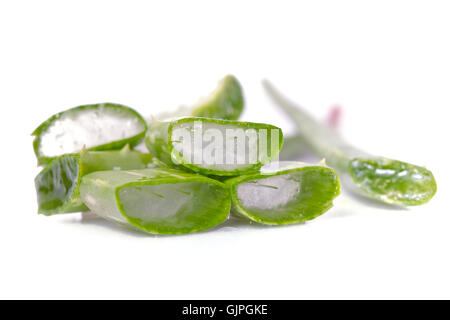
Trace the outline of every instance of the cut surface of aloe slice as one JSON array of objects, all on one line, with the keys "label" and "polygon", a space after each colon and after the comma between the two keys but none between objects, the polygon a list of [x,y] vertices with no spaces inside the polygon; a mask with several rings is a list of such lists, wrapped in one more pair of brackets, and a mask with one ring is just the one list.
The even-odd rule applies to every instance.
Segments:
[{"label": "cut surface of aloe slice", "polygon": [[94,172],[83,177],[80,190],[83,201],[94,213],[106,219],[127,225],[131,225],[140,230],[151,233],[162,234],[180,234],[201,231],[215,226],[225,221],[228,217],[231,203],[229,190],[224,184],[212,179],[202,176],[172,169],[153,168],[152,169]]},{"label": "cut surface of aloe slice", "polygon": [[231,187],[232,207],[232,213],[259,223],[275,225],[281,225],[297,223],[313,219],[323,214],[332,207],[334,198],[340,194],[340,184],[338,176],[334,170],[321,164],[314,165],[297,162],[280,162],[278,169],[267,170],[263,167],[260,173],[237,177],[227,180],[226,184]]},{"label": "cut surface of aloe slice", "polygon": [[106,170],[135,169],[140,169],[147,168],[152,163],[152,159],[151,155],[129,150],[126,146],[123,150],[117,151],[83,151],[77,155],[64,155],[55,159],[36,176],[35,183],[38,205],[38,213],[46,215],[84,211],[89,210],[83,203],[79,194],[79,186],[82,176],[91,172]]},{"label": "cut surface of aloe slice", "polygon": [[169,121],[155,121],[150,124],[146,138],[146,144],[151,153],[157,158],[168,165],[179,166],[207,175],[229,176],[258,171],[261,166],[277,157],[282,145],[283,136],[280,128],[267,124],[234,121],[203,118],[190,117]]},{"label": "cut surface of aloe slice", "polygon": [[170,112],[164,112],[155,116],[159,120],[164,120],[176,117],[191,117],[189,116],[231,120],[238,120],[243,111],[244,107],[244,100],[242,88],[237,78],[232,75],[228,75],[220,80],[215,90],[206,97],[202,99],[196,104],[190,107],[186,106],[180,106],[177,110]]},{"label": "cut surface of aloe slice", "polygon": [[59,156],[66,154],[74,154],[80,152],[84,146],[89,150],[106,150],[119,149],[128,144],[133,146],[139,142],[144,137],[146,129],[146,125],[145,121],[137,112],[130,108],[122,105],[109,103],[86,105],[73,108],[54,115],[39,126],[33,133],[35,137],[34,144],[35,153],[40,163],[44,164]]}]

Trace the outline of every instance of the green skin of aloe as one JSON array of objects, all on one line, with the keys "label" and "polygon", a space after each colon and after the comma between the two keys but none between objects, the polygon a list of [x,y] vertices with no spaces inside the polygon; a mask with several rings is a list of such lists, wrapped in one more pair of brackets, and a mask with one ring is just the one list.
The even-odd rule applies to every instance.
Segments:
[{"label": "green skin of aloe", "polygon": [[280,161],[290,161],[298,159],[303,155],[305,154],[305,150],[307,150],[307,146],[306,146],[303,138],[299,135],[293,135],[285,137],[284,137],[282,150],[280,152],[279,157]]},{"label": "green skin of aloe", "polygon": [[[335,131],[319,123],[299,107],[288,100],[277,91],[268,81],[264,81],[263,85],[269,95],[282,112],[286,113],[296,126],[298,136],[289,140],[293,142],[286,146],[290,153],[294,149],[296,144],[298,149],[306,146],[317,155],[326,159],[327,164],[338,170],[344,183],[350,190],[369,198],[389,204],[410,206],[423,204],[429,201],[434,195],[437,189],[436,182],[432,173],[423,167],[400,161],[372,155],[347,144]],[[297,139],[301,139],[304,143],[299,143]]]},{"label": "green skin of aloe", "polygon": [[[154,157],[167,166],[188,170],[206,175],[221,176],[232,176],[254,172],[258,171],[263,165],[270,162],[278,155],[283,143],[283,135],[280,128],[266,124],[225,120],[189,117],[174,120],[160,121],[156,120],[149,125],[145,141],[147,147]],[[188,157],[176,147],[183,142],[174,137],[174,132],[180,128],[187,128],[193,132],[196,130],[194,124],[199,122],[203,128],[219,128],[249,130],[256,132],[263,129],[267,133],[266,137],[267,153],[262,152],[263,156],[253,162],[246,158],[244,163],[237,165],[237,160],[235,164],[218,165],[203,163],[196,163],[192,160],[196,158],[195,154]],[[259,138],[254,145],[259,145]],[[203,149],[194,152],[203,152]]]},{"label": "green skin of aloe", "polygon": [[131,226],[141,231],[157,234],[181,234],[202,231],[213,227],[225,221],[228,217],[231,203],[229,189],[223,183],[203,176],[166,168],[154,168],[150,169],[94,172],[83,177],[80,187],[81,196],[84,202],[92,212],[106,219],[117,222],[122,225]]},{"label": "green skin of aloe", "polygon": [[282,161],[278,163],[280,167],[276,169],[267,170],[263,167],[261,172],[232,178],[224,182],[230,187],[232,202],[232,214],[258,223],[272,225],[284,225],[304,222],[315,218],[323,214],[333,206],[333,200],[340,194],[340,181],[335,171],[323,164],[312,165],[299,162],[288,162]]},{"label": "green skin of aloe", "polygon": [[79,191],[82,176],[92,172],[107,170],[139,169],[147,168],[152,165],[152,155],[130,150],[128,146],[121,150],[107,151],[91,151],[83,150],[80,154],[72,155],[64,155],[55,159],[38,174],[35,179],[35,185],[37,194],[38,206],[38,213],[45,215],[53,215],[57,214],[84,211],[89,210],[82,201]]},{"label": "green skin of aloe", "polygon": [[232,75],[228,75],[220,80],[215,90],[204,99],[192,107],[187,107],[183,106],[172,112],[161,113],[155,117],[159,120],[170,119],[176,117],[200,117],[230,120],[238,120],[243,111],[244,107],[244,100],[242,88],[237,78]]},{"label": "green skin of aloe", "polygon": [[[37,127],[32,134],[35,138],[33,144],[34,149],[39,165],[45,165],[49,163],[54,159],[64,154],[76,154],[80,152],[85,145],[86,149],[91,151],[114,150],[120,149],[127,145],[132,147],[138,144],[144,138],[147,127],[145,120],[133,109],[119,104],[107,103],[99,104],[85,105],[72,108],[54,115]],[[87,134],[88,130],[83,126],[95,120],[95,124],[92,126],[95,131],[101,125],[106,115],[122,120],[121,123],[117,122],[116,127],[110,129],[110,131],[115,131],[120,132],[126,124],[133,130],[134,134],[107,141],[96,145],[90,145],[91,140],[82,141],[83,134]],[[44,150],[46,145],[63,145],[65,144],[57,141],[58,133],[49,138],[46,136],[65,121],[72,121],[73,125],[77,125],[77,136],[73,137],[79,148],[75,149],[70,152],[60,152],[57,154],[46,154]],[[95,119],[84,120],[80,118],[87,114],[95,115]],[[67,129],[66,132],[71,131]]]}]

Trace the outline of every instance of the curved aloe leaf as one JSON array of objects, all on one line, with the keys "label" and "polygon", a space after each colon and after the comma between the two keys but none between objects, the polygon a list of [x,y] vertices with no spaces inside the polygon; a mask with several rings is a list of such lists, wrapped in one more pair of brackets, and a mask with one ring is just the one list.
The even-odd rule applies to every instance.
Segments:
[{"label": "curved aloe leaf", "polygon": [[192,117],[190,116],[232,120],[238,120],[244,108],[244,100],[241,86],[238,80],[232,75],[228,75],[220,80],[215,90],[207,97],[192,107],[181,107],[173,112],[163,113],[155,117],[160,120],[163,120],[178,117]]},{"label": "curved aloe leaf", "polygon": [[40,164],[46,164],[56,157],[66,154],[75,154],[81,151],[84,146],[89,150],[108,150],[119,149],[123,147],[127,144],[133,146],[140,142],[145,135],[146,127],[145,120],[134,110],[128,107],[122,105],[109,103],[86,105],[73,108],[54,115],[39,126],[32,134],[35,138],[33,143],[35,153]]},{"label": "curved aloe leaf", "polygon": [[36,176],[35,182],[38,204],[38,213],[46,215],[84,211],[89,210],[83,203],[79,195],[79,186],[82,176],[94,171],[128,169],[137,169],[148,168],[152,161],[151,155],[129,150],[129,146],[119,151],[83,151],[77,155],[64,155],[55,159]]},{"label": "curved aloe leaf", "polygon": [[353,190],[367,197],[390,204],[401,205],[419,205],[428,202],[436,192],[437,186],[433,175],[430,171],[423,167],[391,159],[371,155],[348,144],[334,131],[319,123],[299,107],[286,99],[266,80],[263,85],[270,96],[281,110],[285,112],[296,125],[298,133],[308,147],[319,156],[326,158],[328,164],[338,170],[343,176],[344,183]]},{"label": "curved aloe leaf", "polygon": [[235,120],[239,119],[244,107],[244,101],[241,86],[236,78],[232,75],[228,75],[220,81],[216,89],[206,98],[197,105],[192,111],[192,116],[196,117],[215,118],[220,119]]},{"label": "curved aloe leaf", "polygon": [[266,124],[191,117],[169,121],[155,121],[150,124],[145,141],[148,148],[153,155],[167,165],[187,169],[207,175],[229,176],[258,171],[260,167],[274,159],[279,153],[283,140],[281,128]]},{"label": "curved aloe leaf", "polygon": [[340,184],[338,176],[334,170],[322,164],[312,165],[299,162],[285,162],[281,161],[277,170],[267,170],[263,166],[261,172],[229,179],[225,183],[230,186],[232,201],[232,213],[258,223],[274,225],[282,225],[302,222],[316,218],[331,208],[333,204],[333,199],[340,194]]},{"label": "curved aloe leaf", "polygon": [[201,231],[215,226],[227,220],[231,204],[229,190],[224,184],[204,176],[186,173],[178,170],[157,168],[151,169],[95,172],[83,177],[80,190],[83,201],[94,213],[104,218],[126,225],[131,225],[140,230],[151,233],[164,234],[180,234]]},{"label": "curved aloe leaf", "polygon": [[306,149],[307,151],[307,146],[305,146],[304,139],[299,135],[293,135],[291,136],[284,137],[283,143],[283,147],[280,152],[279,157],[280,161],[289,161],[298,160],[303,154],[304,156]]}]

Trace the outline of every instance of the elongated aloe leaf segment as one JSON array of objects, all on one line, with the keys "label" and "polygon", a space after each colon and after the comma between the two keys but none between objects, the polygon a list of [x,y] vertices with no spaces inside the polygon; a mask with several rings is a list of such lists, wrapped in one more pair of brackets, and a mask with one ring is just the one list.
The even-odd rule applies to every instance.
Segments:
[{"label": "elongated aloe leaf segment", "polygon": [[297,160],[306,153],[308,149],[305,145],[304,139],[299,135],[293,135],[284,137],[283,146],[282,150],[280,151],[279,158],[281,161],[290,161]]},{"label": "elongated aloe leaf segment", "polygon": [[80,190],[83,201],[94,213],[102,217],[122,224],[129,225],[146,232],[160,234],[180,234],[201,231],[218,225],[227,219],[231,205],[229,189],[222,183],[203,176],[172,169],[152,169],[94,172],[83,177]]},{"label": "elongated aloe leaf segment", "polygon": [[146,145],[154,156],[167,165],[187,169],[207,175],[228,176],[254,172],[258,171],[261,166],[277,157],[282,145],[283,138],[281,129],[272,125],[256,123],[191,117],[167,121],[155,121],[150,124],[146,139]]},{"label": "elongated aloe leaf segment", "polygon": [[212,118],[230,120],[238,120],[244,108],[244,100],[242,88],[237,78],[232,75],[228,75],[220,80],[215,90],[208,96],[192,107],[188,107],[184,106],[179,108],[173,112],[163,113],[156,116],[157,119],[162,120],[177,117],[183,117],[188,116]]},{"label": "elongated aloe leaf segment", "polygon": [[283,97],[268,81],[264,81],[263,85],[269,95],[280,109],[285,112],[296,125],[297,131],[309,148],[319,156],[326,158],[327,163],[338,170],[345,185],[354,191],[367,197],[390,204],[399,205],[419,205],[427,202],[435,195],[437,187],[432,172],[423,167],[396,160],[371,155],[346,143],[335,131],[319,123],[298,106]]},{"label": "elongated aloe leaf segment", "polygon": [[279,225],[293,224],[313,219],[323,214],[333,206],[333,200],[340,194],[340,184],[338,176],[334,170],[322,164],[313,165],[299,162],[279,161],[277,169],[263,167],[259,173],[231,178],[225,182],[230,186],[232,201],[232,213],[236,215],[262,224]]},{"label": "elongated aloe leaf segment", "polygon": [[128,146],[121,150],[111,151],[83,151],[77,155],[64,155],[55,159],[39,173],[35,179],[35,185],[37,194],[38,210],[39,214],[50,215],[64,213],[84,211],[89,210],[83,203],[79,194],[79,186],[82,176],[91,172],[106,170],[135,169],[140,169],[147,168],[152,165],[152,155],[130,150]]},{"label": "elongated aloe leaf segment", "polygon": [[31,134],[35,136],[34,145],[34,150],[40,164],[45,164],[57,157],[66,154],[75,154],[81,151],[84,146],[89,150],[111,150],[123,148],[127,144],[133,146],[140,142],[145,135],[146,127],[146,122],[136,111],[128,107],[122,105],[109,103],[103,103],[76,107],[54,115],[44,122]]}]

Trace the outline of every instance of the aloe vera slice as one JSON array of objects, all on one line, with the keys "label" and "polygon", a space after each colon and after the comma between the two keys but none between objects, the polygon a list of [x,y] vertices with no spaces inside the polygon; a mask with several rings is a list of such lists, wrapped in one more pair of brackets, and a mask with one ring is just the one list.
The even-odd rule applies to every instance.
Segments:
[{"label": "aloe vera slice", "polygon": [[187,169],[207,175],[228,176],[243,174],[257,171],[265,164],[277,157],[283,142],[283,136],[280,128],[267,124],[192,117],[168,121],[155,121],[150,124],[146,138],[146,146],[154,156],[167,165]]},{"label": "aloe vera slice", "polygon": [[86,105],[73,108],[54,115],[39,126],[32,134],[35,138],[33,143],[35,153],[40,164],[47,164],[53,159],[64,154],[75,154],[81,151],[84,146],[89,150],[108,150],[119,149],[123,147],[127,144],[133,146],[140,142],[145,135],[146,127],[146,122],[136,111],[128,107],[122,105],[109,103]]},{"label": "aloe vera slice", "polygon": [[163,113],[156,116],[157,119],[162,120],[177,117],[191,117],[189,116],[212,118],[230,120],[237,120],[240,116],[244,108],[244,100],[241,86],[237,78],[232,75],[228,75],[220,80],[215,90],[195,105],[191,107],[187,107],[183,106],[172,112]]},{"label": "aloe vera slice", "polygon": [[340,194],[340,183],[336,172],[323,164],[314,165],[297,162],[280,161],[278,169],[268,169],[262,168],[261,172],[229,179],[225,183],[230,186],[232,201],[232,213],[236,215],[262,224],[279,225],[298,223],[313,219],[323,214],[332,207],[334,198]]},{"label": "aloe vera slice", "polygon": [[154,168],[152,169],[94,172],[83,177],[80,190],[83,201],[94,213],[106,219],[126,225],[130,225],[145,232],[161,234],[180,234],[201,231],[215,226],[227,220],[231,204],[229,190],[224,184],[212,179],[202,176],[171,169]]},{"label": "aloe vera slice", "polygon": [[318,156],[326,158],[327,163],[338,171],[345,186],[351,190],[366,197],[390,204],[399,205],[420,205],[429,201],[435,195],[437,188],[432,172],[423,167],[400,161],[373,155],[352,146],[345,141],[333,130],[319,123],[298,106],[288,100],[271,85],[267,80],[263,84],[269,95],[280,109],[287,114],[296,126],[298,135],[303,139],[305,145]]},{"label": "aloe vera slice", "polygon": [[55,159],[36,176],[35,181],[35,185],[37,194],[38,210],[40,214],[48,215],[84,211],[89,210],[83,203],[79,194],[79,186],[82,176],[91,172],[104,170],[137,169],[148,168],[152,161],[151,155],[129,150],[128,146],[121,150],[109,151],[89,151],[83,150],[80,154],[70,155],[64,155]]}]

